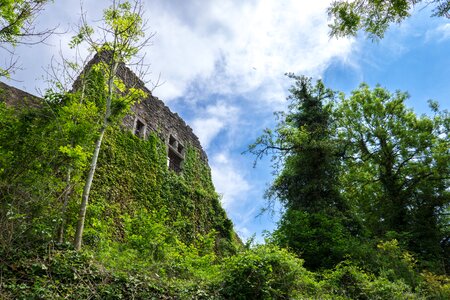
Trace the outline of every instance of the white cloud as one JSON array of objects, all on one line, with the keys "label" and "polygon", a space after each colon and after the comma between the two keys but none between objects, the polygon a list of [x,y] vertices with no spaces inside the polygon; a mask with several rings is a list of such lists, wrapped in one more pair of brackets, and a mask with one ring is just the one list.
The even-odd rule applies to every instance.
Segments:
[{"label": "white cloud", "polygon": [[239,166],[235,165],[227,152],[215,154],[210,161],[213,180],[215,186],[218,193],[222,195],[222,203],[225,209],[230,209],[235,204],[237,199],[241,199],[245,198],[245,194],[251,189],[250,183],[244,178]]},{"label": "white cloud", "polygon": [[244,243],[248,241],[252,236],[253,234],[247,227],[243,226],[235,226],[235,230],[238,235]]},{"label": "white cloud", "polygon": [[318,76],[333,58],[339,57],[346,58],[351,50],[352,41],[347,39],[329,40],[328,33],[326,8],[330,1],[258,1],[242,3],[242,1],[226,1],[214,2],[194,1],[193,5],[174,3],[182,7],[171,6],[165,2],[156,2],[149,7],[152,28],[158,32],[154,40],[155,47],[149,48],[149,56],[154,74],[162,73],[163,80],[171,83],[162,86],[155,92],[164,99],[168,100],[185,94],[187,87],[194,81],[212,93],[226,94],[243,93],[258,89],[262,85],[269,85],[279,86],[285,72],[297,72]]},{"label": "white cloud", "polygon": [[192,126],[194,131],[199,138],[202,145],[207,150],[212,141],[221,131],[226,129],[230,130],[236,126],[238,122],[239,110],[237,107],[227,104],[223,101],[220,101],[215,104],[207,106],[205,110],[197,112],[197,116],[192,122]]},{"label": "white cloud", "polygon": [[[290,71],[319,76],[331,59],[337,57],[346,58],[350,52],[352,41],[345,39],[337,40],[328,38],[327,16],[325,11],[330,1],[287,0],[283,1],[211,1],[160,1],[145,2],[146,8],[146,16],[149,20],[149,33],[156,32],[152,45],[146,49],[148,63],[152,64],[150,78],[154,80],[161,74],[165,84],[156,90],[156,94],[166,101],[185,95],[190,84],[196,82],[210,93],[234,94],[254,91],[264,85],[279,88],[283,73]],[[58,52],[61,40],[63,49],[67,52],[66,42],[73,33],[66,29],[79,23],[80,7],[79,0],[50,3],[38,20],[42,28],[59,26],[59,31],[66,33],[52,37],[51,46],[39,45],[31,50],[25,48],[19,49],[23,57],[22,61],[28,70],[18,74],[17,80],[30,81],[29,70],[37,77],[44,72],[39,68],[50,64],[50,57]],[[85,1],[84,9],[90,22],[100,19],[101,12],[111,1],[102,0],[93,2]],[[38,51],[42,54],[39,60],[30,55],[30,51]],[[273,103],[273,99],[262,94],[260,99]]]},{"label": "white cloud", "polygon": [[[291,83],[283,75],[286,71],[318,77],[334,59],[342,59],[345,63],[349,63],[354,41],[350,39],[329,39],[326,10],[330,0],[248,0],[209,1],[199,0],[145,1],[150,28],[149,33],[156,32],[152,46],[145,49],[147,63],[151,64],[151,73],[145,79],[155,81],[160,73],[163,84],[153,92],[165,102],[176,100],[190,106],[189,110],[196,113],[190,123],[210,157],[213,180],[218,192],[223,194],[223,205],[235,219],[236,226],[246,237],[253,229],[250,223],[262,204],[262,191],[254,192],[262,188],[250,174],[251,161],[244,165],[239,157],[248,140],[273,120],[272,111],[282,109],[285,105],[286,90]],[[62,35],[54,36],[51,41],[52,46],[39,45],[31,50],[24,49],[25,57],[22,61],[27,70],[18,74],[17,79],[23,81],[31,92],[37,84],[34,79],[44,72],[39,69],[49,64],[51,55],[58,53],[60,41],[64,50],[73,31]],[[80,9],[79,0],[69,0],[50,4],[41,19],[48,24],[77,24]],[[110,4],[109,0],[84,1],[89,20],[99,20],[102,10]],[[37,60],[35,53],[41,54]]]},{"label": "white cloud", "polygon": [[429,40],[436,40],[439,42],[441,42],[450,38],[450,23],[446,23],[440,25],[436,28],[433,30],[429,30],[426,34],[426,39]]},{"label": "white cloud", "polygon": [[214,117],[204,118],[195,119],[192,124],[193,129],[199,138],[200,141],[204,148],[207,149],[210,143],[215,137],[221,131],[225,125],[223,121]]}]

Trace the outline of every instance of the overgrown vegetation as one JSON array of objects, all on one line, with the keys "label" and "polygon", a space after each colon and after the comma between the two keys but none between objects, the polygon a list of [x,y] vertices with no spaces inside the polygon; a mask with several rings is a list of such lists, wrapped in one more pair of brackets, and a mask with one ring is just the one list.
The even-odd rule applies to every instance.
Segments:
[{"label": "overgrown vegetation", "polygon": [[[450,282],[445,273],[445,252],[431,252],[442,247],[434,236],[446,237],[445,226],[413,227],[418,217],[411,204],[407,215],[415,218],[398,232],[387,224],[379,232],[375,222],[368,222],[372,213],[365,204],[376,196],[378,180],[371,180],[362,158],[357,165],[341,159],[350,153],[357,154],[361,143],[344,143],[352,127],[335,126],[334,115],[340,116],[340,124],[351,124],[348,118],[359,113],[354,107],[349,114],[345,109],[350,100],[342,98],[338,105],[322,104],[310,92],[310,81],[302,77],[294,77],[303,91],[297,97],[310,96],[305,103],[294,101],[293,112],[301,110],[303,114],[286,118],[279,129],[284,135],[283,146],[293,145],[289,155],[322,149],[326,162],[310,164],[318,170],[336,170],[324,174],[327,183],[319,201],[310,201],[319,186],[305,180],[303,187],[296,184],[307,170],[295,174],[295,163],[307,167],[308,155],[288,159],[284,154],[285,166],[294,165],[289,170],[283,169],[272,190],[283,187],[287,210],[278,227],[264,245],[244,247],[238,240],[214,190],[208,167],[193,148],[187,148],[182,174],[168,170],[166,147],[155,133],[144,140],[123,129],[111,128],[106,132],[91,195],[92,200],[86,216],[85,249],[80,252],[74,251],[71,241],[75,233],[79,198],[89,157],[83,149],[93,147],[95,135],[90,129],[90,114],[96,114],[94,102],[86,112],[81,106],[76,95],[48,94],[40,108],[19,109],[0,104],[0,146],[1,244],[0,297],[7,299],[152,299],[349,299],[447,299],[450,295]],[[435,123],[442,131],[432,141],[442,152],[430,151],[437,162],[428,166],[421,162],[419,168],[439,167],[435,175],[444,176],[448,148],[444,147],[447,136],[443,135],[448,125],[448,117],[436,109]],[[414,236],[426,229],[434,234],[420,240],[422,252],[417,250]],[[372,182],[373,188],[357,188],[357,174]],[[445,224],[445,215],[435,208],[436,224]],[[406,140],[426,146],[426,134],[418,138]],[[432,126],[431,119],[424,117],[412,123],[420,127],[423,121]],[[434,188],[434,198],[440,190],[443,198],[448,191],[440,189],[444,182]],[[324,118],[308,118],[306,107]],[[373,92],[364,86],[355,95]],[[312,91],[326,91],[321,84]],[[69,186],[67,180],[67,170],[72,171]],[[313,125],[298,125],[303,119]],[[409,154],[420,153],[408,146]],[[399,98],[395,107],[399,108],[403,98]],[[417,189],[426,186],[418,181]],[[415,172],[405,178],[410,181]],[[335,95],[327,90],[327,97]],[[298,191],[290,195],[290,188]],[[415,119],[409,111],[410,121]],[[357,191],[366,193],[358,197]]]},{"label": "overgrown vegetation", "polygon": [[[450,118],[435,102],[429,103],[433,116],[417,116],[405,106],[406,93],[392,94],[379,86],[372,89],[363,84],[348,97],[329,90],[320,81],[313,85],[310,78],[288,75],[293,81],[288,112],[279,115],[280,123],[275,130],[269,130],[249,148],[258,157],[272,153],[281,167],[267,194],[270,201],[280,201],[285,211],[276,229],[263,245],[241,245],[212,185],[210,170],[195,148],[186,145],[183,172],[177,173],[167,168],[167,148],[155,131],[143,139],[120,127],[120,121],[142,94],[128,97],[133,91],[115,76],[114,70],[134,53],[135,48],[121,54],[107,43],[93,48],[100,54],[114,55],[110,71],[103,60],[82,72],[77,90],[71,92],[50,90],[36,107],[7,107],[8,93],[0,93],[0,299],[450,299],[448,208],[450,203],[449,182],[450,165],[449,140]],[[84,212],[83,249],[71,242],[79,235],[80,199],[91,174],[92,178],[88,208]],[[131,5],[118,5],[120,13],[106,9],[112,28],[126,27],[121,33],[127,35],[126,21]],[[74,42],[81,42],[91,30],[84,26]],[[93,174],[92,161],[97,154],[99,159]]]},{"label": "overgrown vegetation", "polygon": [[[288,74],[294,81],[291,91],[289,112],[279,114],[280,122],[275,130],[268,130],[248,149],[259,157],[272,154],[277,165],[281,167],[267,194],[269,201],[280,201],[284,209],[283,214],[277,228],[270,236],[270,242],[289,249],[305,260],[305,265],[311,270],[320,271],[326,279],[330,273],[325,269],[346,270],[351,287],[354,280],[358,290],[336,292],[341,295],[359,299],[385,298],[409,294],[413,297],[435,274],[442,274],[442,285],[435,289],[445,291],[438,298],[446,294],[449,265],[449,238],[448,209],[450,202],[449,184],[450,164],[449,115],[447,111],[440,111],[437,102],[430,102],[431,117],[424,115],[419,117],[405,106],[406,93],[397,92],[393,94],[378,86],[373,89],[363,84],[348,97],[326,89],[320,80],[314,86],[309,78]],[[385,281],[389,293],[383,296],[371,293],[372,283],[364,283],[362,288],[358,281],[372,280],[382,287]]]},{"label": "overgrown vegetation", "polygon": [[[70,190],[66,183],[68,167],[79,172],[88,169],[85,162],[90,158],[82,155],[81,146],[69,148],[63,146],[67,141],[59,125],[72,128],[70,136],[76,138],[75,132],[83,129],[86,123],[73,121],[76,117],[67,120],[65,112],[73,107],[70,96],[56,103],[43,103],[43,108],[18,111],[1,103],[0,121],[3,129],[1,133],[1,218],[2,296],[15,298],[21,295],[40,295],[39,290],[45,291],[45,298],[58,298],[67,293],[77,295],[77,288],[85,289],[79,295],[84,295],[94,289],[101,300],[105,297],[98,284],[117,280],[119,290],[133,278],[131,274],[144,274],[136,282],[148,275],[162,291],[161,296],[173,287],[161,284],[174,277],[174,286],[178,284],[176,279],[189,281],[196,276],[210,276],[208,268],[223,257],[236,253],[240,244],[213,188],[208,167],[198,156],[197,150],[190,148],[186,150],[184,167],[181,175],[167,169],[166,145],[154,134],[143,140],[119,128],[107,132],[92,190],[92,202],[86,218],[85,252],[79,254],[73,253],[71,242],[76,230],[78,203],[83,184],[82,175],[72,170]],[[64,235],[61,241],[60,228],[64,219]],[[84,142],[92,141],[96,138],[86,134]],[[59,278],[66,276],[66,272],[72,272],[67,282]]]}]

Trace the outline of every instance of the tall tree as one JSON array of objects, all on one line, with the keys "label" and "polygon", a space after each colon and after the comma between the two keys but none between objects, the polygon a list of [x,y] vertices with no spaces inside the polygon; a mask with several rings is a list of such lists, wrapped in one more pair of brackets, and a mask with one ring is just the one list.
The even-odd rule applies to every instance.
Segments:
[{"label": "tall tree", "polygon": [[410,16],[410,12],[412,8],[420,3],[425,3],[425,5],[434,5],[433,16],[450,18],[450,1],[446,0],[390,0],[386,1],[372,0],[357,0],[353,1],[343,0],[334,1],[328,9],[328,13],[333,23],[329,25],[331,29],[330,35],[336,37],[351,36],[355,36],[359,30],[363,30],[368,33],[370,38],[375,39],[383,37],[385,32],[391,23],[399,23]]},{"label": "tall tree", "polygon": [[344,210],[344,205],[340,197],[336,183],[338,162],[337,157],[337,144],[332,139],[331,105],[335,94],[320,81],[313,87],[310,78],[289,74],[290,78],[296,80],[290,91],[291,95],[287,98],[290,102],[289,113],[281,115],[283,119],[279,124],[274,135],[270,134],[259,139],[254,146],[259,146],[257,154],[262,154],[261,151],[275,150],[278,157],[284,160],[284,167],[268,192],[268,196],[277,198],[288,208],[313,212],[328,210]]},{"label": "tall tree", "polygon": [[267,193],[268,198],[279,200],[284,206],[285,210],[278,227],[273,236],[276,243],[287,246],[305,258],[305,265],[312,268],[331,267],[343,259],[345,254],[349,253],[352,236],[357,234],[359,230],[357,223],[352,218],[348,207],[339,190],[340,143],[335,139],[334,122],[332,115],[332,107],[334,96],[334,92],[326,88],[320,80],[313,86],[309,78],[289,74],[290,78],[296,80],[291,89],[289,111],[285,114],[279,114],[282,118],[275,131],[267,130],[265,134],[257,140],[255,144],[250,146],[250,151],[258,156],[273,153],[275,159],[281,161],[281,170]]},{"label": "tall tree", "polygon": [[343,174],[343,192],[345,197],[354,201],[356,206],[360,208],[364,222],[375,236],[382,237],[393,233],[402,238],[408,248],[428,260],[434,260],[442,254],[438,244],[447,237],[442,224],[443,213],[450,203],[450,193],[448,189],[450,177],[450,162],[449,117],[448,112],[439,112],[437,104],[432,102],[431,106],[435,117],[423,116],[419,117],[404,104],[408,94],[399,92],[392,94],[378,85],[372,90],[363,83],[349,98],[342,97],[338,113],[340,139],[346,140],[345,174]]},{"label": "tall tree", "polygon": [[76,46],[83,42],[87,43],[92,51],[97,53],[98,62],[89,68],[104,75],[104,88],[102,108],[102,115],[93,153],[83,192],[74,244],[76,250],[81,248],[86,212],[91,188],[104,135],[107,129],[115,122],[119,121],[121,116],[128,111],[131,105],[145,96],[144,92],[138,88],[130,87],[125,84],[118,75],[119,68],[130,61],[146,43],[149,39],[142,39],[145,37],[142,6],[139,1],[135,1],[133,5],[128,2],[113,1],[112,5],[104,11],[103,26],[103,37],[99,40],[94,39],[94,30],[84,21],[79,32],[73,39],[71,45]]}]

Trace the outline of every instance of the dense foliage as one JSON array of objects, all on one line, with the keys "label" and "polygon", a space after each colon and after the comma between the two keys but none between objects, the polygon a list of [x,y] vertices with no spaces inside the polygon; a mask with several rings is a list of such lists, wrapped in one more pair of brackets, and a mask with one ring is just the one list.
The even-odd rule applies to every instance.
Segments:
[{"label": "dense foliage", "polygon": [[[84,25],[72,41],[72,47],[85,40],[104,58],[83,70],[72,92],[49,90],[43,99],[34,99],[32,106],[7,107],[9,92],[0,90],[0,299],[450,299],[450,247],[449,216],[450,144],[449,138],[450,120],[448,112],[439,110],[437,103],[429,102],[433,116],[418,116],[405,106],[406,93],[392,94],[380,87],[371,89],[364,83],[348,97],[329,90],[319,80],[314,86],[309,78],[288,74],[295,82],[291,89],[289,111],[279,114],[280,122],[275,130],[268,130],[249,149],[259,157],[272,153],[279,171],[267,194],[269,201],[280,201],[285,210],[276,230],[269,235],[265,245],[242,245],[220,204],[220,199],[214,189],[209,168],[196,149],[186,145],[182,173],[176,173],[167,167],[167,147],[155,131],[143,139],[120,127],[122,118],[144,93],[126,85],[116,75],[116,68],[134,55],[138,49],[131,43],[139,41],[142,33],[135,25],[143,24],[138,10],[132,12],[129,3],[117,5],[105,11],[105,21],[112,29],[113,43],[96,43],[90,37],[92,30]],[[80,250],[82,232],[85,248]]]},{"label": "dense foliage", "polygon": [[[92,257],[84,261],[87,253],[92,253],[96,261],[118,272],[135,272],[151,268],[151,274],[171,277],[198,271],[189,265],[209,265],[217,258],[235,253],[239,242],[213,188],[208,167],[199,157],[196,149],[187,148],[182,175],[167,169],[166,147],[154,133],[146,141],[118,128],[107,132],[103,150],[100,155],[97,174],[94,179],[91,207],[87,214],[85,240],[87,248],[85,254],[72,254],[70,243],[75,233],[79,198],[89,158],[89,150],[96,138],[91,126],[99,126],[89,120],[91,114],[95,114],[95,106],[88,108],[78,106],[78,98],[74,95],[59,97],[52,93],[42,104],[42,108],[18,110],[0,103],[0,121],[2,128],[0,139],[1,167],[0,171],[1,225],[1,251],[3,274],[2,290],[11,287],[8,277],[24,290],[24,295],[31,292],[37,276],[48,274],[44,269],[36,273],[27,271],[16,273],[16,269],[27,268],[27,263],[37,259],[33,264],[42,264],[56,274],[51,280],[57,280],[66,271],[53,268],[53,259],[61,259],[69,265],[60,268],[82,268],[76,271],[83,273],[85,268],[94,274],[87,280],[106,280],[110,275],[94,268]],[[74,255],[83,259],[81,265],[71,259]],[[18,297],[18,290],[14,290],[12,298]],[[69,289],[70,282],[61,281]]]},{"label": "dense foliage", "polygon": [[389,0],[385,1],[373,0],[357,0],[353,1],[343,0],[338,1],[333,1],[328,10],[329,17],[332,18],[332,23],[329,25],[331,29],[330,35],[336,37],[351,36],[355,36],[359,30],[363,30],[373,39],[382,38],[391,23],[399,23],[410,16],[410,12],[414,6],[423,3],[427,6],[430,5],[433,7],[433,16],[450,18],[450,2],[446,0]]},{"label": "dense foliage", "polygon": [[450,202],[449,182],[450,166],[449,113],[439,110],[437,103],[429,102],[433,116],[418,116],[404,105],[408,95],[400,92],[392,94],[378,86],[372,90],[364,83],[347,98],[342,97],[336,113],[340,124],[339,139],[345,142],[345,156],[342,162],[346,171],[342,177],[342,193],[357,209],[366,227],[374,237],[384,238],[388,236],[398,238],[407,249],[415,253],[424,264],[433,264],[436,269],[449,269],[449,257],[447,209]]},{"label": "dense foliage", "polygon": [[262,155],[270,151],[274,151],[275,159],[281,160],[283,167],[267,193],[271,200],[279,200],[284,205],[285,211],[273,236],[276,243],[289,248],[304,258],[306,266],[314,269],[332,267],[352,252],[357,242],[354,236],[361,235],[361,228],[356,218],[352,213],[346,199],[341,195],[339,182],[340,170],[341,145],[335,137],[337,128],[332,116],[332,105],[335,94],[324,86],[320,80],[314,87],[309,78],[289,75],[295,82],[291,89],[289,111],[283,115],[279,125],[274,132],[268,131],[249,149],[258,155]]},{"label": "dense foliage", "polygon": [[[214,191],[210,177],[209,168],[199,158],[195,149],[187,149],[183,174],[179,175],[167,169],[165,145],[156,136],[152,135],[144,141],[127,132],[119,130],[115,133],[112,129],[108,134],[105,143],[105,150],[101,152],[98,174],[94,179],[99,185],[93,189],[94,198],[92,212],[88,213],[90,232],[87,239],[93,245],[103,237],[119,241],[126,237],[124,230],[130,230],[130,234],[136,242],[139,234],[147,234],[143,229],[137,227],[151,220],[169,224],[180,239],[188,244],[192,243],[198,234],[206,234],[215,229],[219,236],[231,241],[233,237],[231,224],[220,205],[218,196]],[[45,107],[18,112],[2,103],[0,121],[2,125],[0,149],[2,161],[0,177],[1,181],[2,213],[2,247],[6,249],[17,243],[21,246],[30,243],[35,239],[42,239],[48,242],[57,240],[55,234],[61,221],[63,201],[67,193],[69,202],[67,206],[67,234],[73,237],[76,217],[77,196],[81,195],[82,171],[86,170],[87,154],[83,151],[95,138],[95,133],[89,130],[93,123],[85,123],[73,113],[71,119],[66,119],[67,109],[74,109],[74,104],[69,97],[65,103],[51,104],[47,103]],[[66,181],[68,169],[72,170],[69,188]],[[75,147],[71,148],[65,144],[80,139]],[[142,221],[132,225],[134,219],[139,217]],[[63,241],[70,241],[70,237],[65,236]],[[85,113],[93,113],[92,109]]]},{"label": "dense foliage", "polygon": [[[440,112],[436,103],[430,103],[435,115],[418,117],[404,106],[405,93],[391,94],[379,87],[371,90],[364,84],[349,97],[341,95],[339,100],[319,82],[314,87],[308,78],[291,76],[296,82],[292,89],[291,105],[275,132],[269,130],[251,149],[262,155],[274,150],[281,163],[280,172],[268,194],[274,200],[280,199],[286,209],[277,229],[267,240],[267,245],[243,248],[235,234],[211,182],[210,170],[194,148],[187,148],[182,174],[168,170],[166,147],[155,133],[144,140],[117,126],[106,131],[92,190],[90,208],[86,214],[85,250],[75,253],[70,242],[75,234],[80,195],[96,135],[97,117],[101,112],[103,76],[94,69],[88,76],[82,103],[78,92],[62,94],[49,91],[39,108],[10,107],[0,102],[0,186],[1,266],[0,297],[7,299],[75,298],[114,299],[126,298],[207,299],[288,299],[294,298],[349,299],[445,299],[450,296],[450,281],[445,274],[448,263],[448,239],[447,224],[449,153],[448,140],[449,118],[445,112]],[[2,92],[2,101],[9,94]]]},{"label": "dense foliage", "polygon": [[372,90],[364,83],[348,97],[342,94],[336,99],[333,92],[326,89],[320,80],[314,87],[308,78],[289,75],[295,82],[291,89],[289,112],[282,114],[277,128],[273,131],[268,129],[249,149],[258,156],[271,154],[279,169],[278,174],[267,193],[270,201],[280,201],[284,209],[278,228],[269,236],[272,242],[290,249],[306,260],[304,265],[311,269],[330,269],[346,259],[355,263],[367,272],[384,276],[392,281],[401,280],[412,291],[422,283],[417,271],[424,270],[445,274],[449,269],[449,246],[448,209],[450,202],[449,184],[450,166],[450,117],[447,111],[440,111],[437,102],[430,102],[430,109],[434,116],[418,116],[404,105],[408,94],[399,92],[392,94],[378,86]]}]

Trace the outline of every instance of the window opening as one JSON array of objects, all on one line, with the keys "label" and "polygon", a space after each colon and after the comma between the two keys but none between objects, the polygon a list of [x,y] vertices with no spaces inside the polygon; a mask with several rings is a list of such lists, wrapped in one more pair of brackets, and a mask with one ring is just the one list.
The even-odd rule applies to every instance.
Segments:
[{"label": "window opening", "polygon": [[169,169],[174,171],[178,173],[181,172],[181,168],[183,160],[183,158],[179,156],[179,154],[171,148],[169,148],[168,156],[169,162]]},{"label": "window opening", "polygon": [[136,122],[134,134],[139,137],[143,138],[145,134],[145,124],[141,121],[138,119],[137,118]]},{"label": "window opening", "polygon": [[170,135],[169,138],[168,152],[167,156],[168,168],[178,173],[182,171],[182,165],[184,158],[183,154],[184,148],[182,144],[178,142],[174,136]]},{"label": "window opening", "polygon": [[169,145],[175,148],[176,148],[177,142],[175,138],[171,135],[170,136],[169,141]]}]

